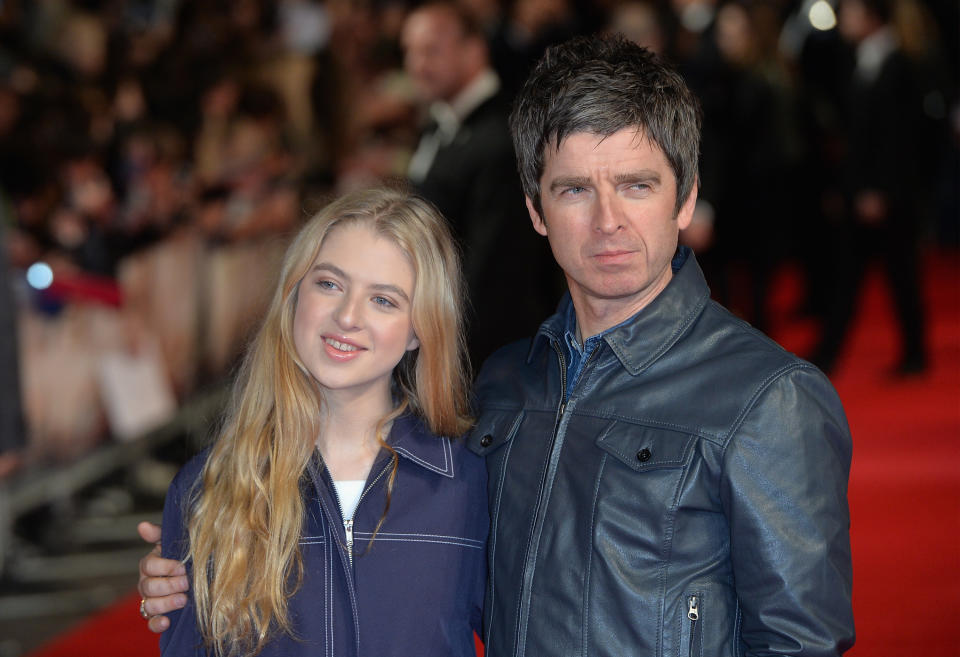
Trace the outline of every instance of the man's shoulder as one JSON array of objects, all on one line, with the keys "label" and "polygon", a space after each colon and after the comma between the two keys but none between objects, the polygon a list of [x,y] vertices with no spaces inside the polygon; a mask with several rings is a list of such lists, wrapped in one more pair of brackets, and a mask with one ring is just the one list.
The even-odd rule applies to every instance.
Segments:
[{"label": "man's shoulder", "polygon": [[688,339],[687,348],[697,348],[704,360],[721,361],[741,364],[736,369],[741,372],[753,372],[760,376],[765,376],[778,370],[813,366],[795,354],[790,352],[769,336],[734,315],[720,304],[711,301],[706,307],[700,321],[694,326]]},{"label": "man's shoulder", "polygon": [[512,399],[519,403],[522,390],[533,382],[543,382],[543,370],[538,365],[538,359],[530,359],[534,344],[543,338],[530,337],[512,342],[498,349],[486,359],[481,367],[474,386],[475,395],[482,407],[497,399]]},{"label": "man's shoulder", "polygon": [[524,365],[528,356],[535,337],[532,336],[513,341],[497,349],[482,364],[478,378],[493,376],[506,370]]},{"label": "man's shoulder", "polygon": [[697,398],[710,393],[712,412],[701,409],[701,413],[718,422],[717,430],[728,421],[738,418],[757,404],[779,403],[780,396],[764,394],[773,388],[793,390],[792,396],[812,395],[831,404],[837,403],[835,390],[825,375],[811,363],[788,351],[768,336],[732,314],[720,305],[711,302],[705,310],[700,322],[692,329],[678,355],[678,362],[687,364],[698,381],[690,385],[699,392]]}]

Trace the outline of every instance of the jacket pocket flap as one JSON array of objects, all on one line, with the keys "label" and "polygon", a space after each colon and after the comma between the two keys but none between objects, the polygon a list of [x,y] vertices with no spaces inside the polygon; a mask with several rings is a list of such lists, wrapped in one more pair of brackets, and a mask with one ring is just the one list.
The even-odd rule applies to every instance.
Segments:
[{"label": "jacket pocket flap", "polygon": [[481,456],[485,456],[513,438],[516,433],[523,415],[523,411],[489,411],[482,413],[477,423],[469,433],[467,439],[467,445],[470,450]]},{"label": "jacket pocket flap", "polygon": [[655,469],[677,467],[685,465],[690,455],[696,437],[686,433],[666,429],[641,426],[615,421],[597,438],[596,444],[601,448],[635,471],[639,472]]}]

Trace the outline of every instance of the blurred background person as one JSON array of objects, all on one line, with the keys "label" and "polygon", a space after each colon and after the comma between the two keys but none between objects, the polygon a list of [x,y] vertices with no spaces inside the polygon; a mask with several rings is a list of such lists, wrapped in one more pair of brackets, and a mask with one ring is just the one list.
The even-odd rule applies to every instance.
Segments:
[{"label": "blurred background person", "polygon": [[405,67],[426,110],[426,122],[408,168],[408,177],[427,198],[434,202],[451,223],[464,252],[464,268],[471,306],[468,343],[474,368],[496,348],[532,333],[559,297],[559,275],[555,273],[546,244],[533,231],[526,216],[507,126],[509,99],[502,93],[500,79],[491,67],[488,47],[482,31],[470,15],[451,2],[430,2],[412,11],[404,24],[402,35]]},{"label": "blurred background person", "polygon": [[834,369],[857,306],[857,297],[867,265],[874,254],[881,257],[892,295],[900,334],[900,355],[893,372],[898,375],[916,375],[926,370],[928,358],[925,331],[925,306],[920,281],[920,238],[925,228],[918,198],[926,188],[922,181],[924,146],[922,100],[917,68],[905,53],[891,21],[893,4],[890,0],[841,0],[838,15],[838,31],[850,48],[840,103],[843,132],[843,222],[834,229],[834,291],[819,341],[811,360],[827,373]]}]

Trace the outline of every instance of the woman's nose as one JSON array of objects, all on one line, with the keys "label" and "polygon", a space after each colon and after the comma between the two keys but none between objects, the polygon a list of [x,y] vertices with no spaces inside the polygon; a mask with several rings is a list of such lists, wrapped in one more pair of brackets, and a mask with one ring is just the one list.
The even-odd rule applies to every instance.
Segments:
[{"label": "woman's nose", "polygon": [[344,294],[334,313],[334,318],[340,328],[344,330],[356,329],[362,324],[362,303],[360,299],[350,294]]}]

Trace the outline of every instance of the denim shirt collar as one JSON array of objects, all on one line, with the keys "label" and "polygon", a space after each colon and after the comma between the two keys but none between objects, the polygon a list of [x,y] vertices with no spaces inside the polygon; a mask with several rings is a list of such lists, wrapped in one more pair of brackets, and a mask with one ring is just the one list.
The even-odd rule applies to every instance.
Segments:
[{"label": "denim shirt collar", "polygon": [[[667,286],[651,303],[623,322],[587,340],[588,344],[595,338],[608,344],[626,369],[633,375],[639,374],[670,348],[708,304],[710,293],[701,270],[689,248],[680,245],[672,261],[673,276]],[[561,342],[570,350],[567,335],[576,336],[575,314],[569,292],[558,306],[558,312],[543,323],[533,341],[528,358],[528,362],[549,342]],[[584,344],[583,353],[588,352]]]}]

